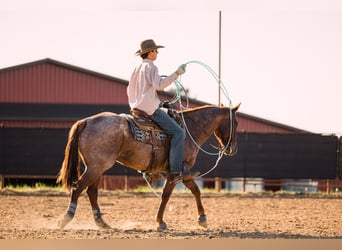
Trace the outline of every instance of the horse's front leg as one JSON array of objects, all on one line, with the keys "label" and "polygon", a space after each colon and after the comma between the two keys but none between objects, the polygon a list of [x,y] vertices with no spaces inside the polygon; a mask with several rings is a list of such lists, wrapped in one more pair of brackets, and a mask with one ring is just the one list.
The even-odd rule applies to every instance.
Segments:
[{"label": "horse's front leg", "polygon": [[163,217],[166,205],[169,200],[169,199],[176,184],[176,183],[172,181],[170,177],[168,176],[167,180],[165,182],[162,195],[162,200],[160,205],[158,211],[157,215],[156,220],[159,225],[157,229],[160,230],[166,230],[167,228],[167,224],[163,221]]},{"label": "horse's front leg", "polygon": [[199,218],[198,221],[199,225],[200,225],[205,228],[207,227],[207,222],[205,213],[201,200],[201,194],[200,190],[198,186],[195,182],[194,179],[192,179],[188,180],[183,182],[186,187],[189,188],[192,193],[195,197],[198,211]]}]

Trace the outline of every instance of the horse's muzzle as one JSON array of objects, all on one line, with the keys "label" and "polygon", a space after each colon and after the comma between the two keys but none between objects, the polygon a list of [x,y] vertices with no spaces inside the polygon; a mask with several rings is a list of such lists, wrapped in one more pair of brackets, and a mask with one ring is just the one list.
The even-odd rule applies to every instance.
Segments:
[{"label": "horse's muzzle", "polygon": [[229,156],[233,156],[237,153],[238,149],[237,145],[230,145],[226,151],[225,150],[224,154]]}]

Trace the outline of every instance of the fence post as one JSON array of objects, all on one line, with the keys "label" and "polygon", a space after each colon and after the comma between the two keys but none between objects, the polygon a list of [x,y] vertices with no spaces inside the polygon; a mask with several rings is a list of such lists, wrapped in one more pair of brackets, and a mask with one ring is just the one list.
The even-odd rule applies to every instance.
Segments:
[{"label": "fence post", "polygon": [[220,192],[222,188],[222,181],[219,177],[215,177],[215,190],[216,192]]},{"label": "fence post", "polygon": [[124,177],[124,191],[127,192],[128,192],[128,178],[127,173]]},{"label": "fence post", "polygon": [[5,184],[4,181],[4,176],[2,175],[0,175],[0,189],[3,189]]},{"label": "fence post", "polygon": [[103,188],[104,190],[108,190],[108,179],[106,175],[104,175],[102,176],[103,180]]}]

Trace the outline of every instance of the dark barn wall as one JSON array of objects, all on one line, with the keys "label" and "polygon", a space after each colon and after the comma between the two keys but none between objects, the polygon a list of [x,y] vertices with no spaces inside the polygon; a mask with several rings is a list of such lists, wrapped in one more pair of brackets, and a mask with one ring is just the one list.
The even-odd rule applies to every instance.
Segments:
[{"label": "dark barn wall", "polygon": [[67,141],[68,129],[41,129],[37,128],[33,129],[15,128],[0,128],[0,153],[1,151],[0,160],[0,173],[4,175],[28,175],[49,176],[57,174],[63,159],[64,151],[64,147]]},{"label": "dark barn wall", "polygon": [[[210,173],[207,177],[220,177],[224,178],[243,177],[275,179],[291,178],[292,179],[335,179],[337,175],[337,168],[338,164],[337,157],[338,137],[334,136],[325,136],[310,134],[292,134],[290,135],[280,134],[239,133],[238,136],[238,144],[239,150],[237,154],[232,157],[224,156],[219,165],[214,171]],[[204,172],[210,169],[215,163],[217,157],[205,155],[202,151],[199,155],[194,169]],[[215,145],[214,139],[210,143]]]},{"label": "dark barn wall", "polygon": [[[33,128],[29,129],[17,128],[0,128],[0,175],[35,176],[57,176],[61,166],[64,156],[64,151],[67,141],[69,129],[59,129]],[[115,164],[114,168],[108,170],[106,174],[117,175],[137,175],[137,171],[129,169],[119,164]]]},{"label": "dark barn wall", "polygon": [[119,105],[91,104],[46,104],[16,103],[0,103],[0,121],[5,122],[6,120],[19,121],[49,121],[53,122],[64,121],[70,121],[74,122],[81,119],[103,112],[125,113],[129,113],[129,108],[128,104]]},{"label": "dark barn wall", "polygon": [[[20,175],[43,176],[56,176],[59,170],[64,157],[64,151],[67,141],[69,130],[74,121],[102,112],[127,113],[129,109],[128,105],[91,105],[69,104],[47,104],[43,105],[39,104],[0,103],[0,117],[6,118],[0,122],[0,174],[5,175]],[[134,175],[137,171],[129,170],[118,164],[117,163],[115,168],[109,170],[109,174],[121,175]],[[23,128],[19,126],[25,121],[31,122],[33,116],[35,119],[35,125],[43,126],[41,128]],[[59,121],[70,121],[70,126],[61,128],[55,128]],[[45,128],[48,121],[52,128]],[[10,127],[8,121],[11,121]]]},{"label": "dark barn wall", "polygon": [[[281,179],[285,178],[298,179],[335,179],[339,170],[337,168],[337,150],[338,140],[337,136],[301,135],[261,134],[244,133],[238,134],[239,152],[233,157],[224,156],[216,169],[205,177],[227,178],[238,177],[258,177],[272,179]],[[57,175],[63,159],[65,146],[67,141],[68,129],[46,129],[0,128],[0,175]],[[194,170],[204,173],[215,164],[216,157],[208,156],[201,152],[198,157]],[[107,175],[139,175],[136,171],[117,164],[114,168],[107,171]],[[205,147],[210,149],[210,144],[216,145],[215,140],[211,139]]]}]

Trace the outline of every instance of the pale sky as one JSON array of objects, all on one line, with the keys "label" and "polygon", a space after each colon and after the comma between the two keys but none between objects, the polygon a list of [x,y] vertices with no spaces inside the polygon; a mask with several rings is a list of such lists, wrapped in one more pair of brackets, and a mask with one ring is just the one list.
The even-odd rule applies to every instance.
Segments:
[{"label": "pale sky", "polygon": [[[205,63],[218,73],[218,35],[219,11],[222,10],[222,33],[221,76],[234,105],[241,103],[240,111],[255,116],[318,133],[331,133],[342,134],[342,111],[341,107],[342,73],[342,1],[334,0],[201,0],[146,0],[142,1],[116,0],[55,0],[0,0],[0,69],[42,59],[49,58],[102,73],[128,80],[133,69],[141,60],[134,55],[142,40],[153,38],[157,44],[164,45],[165,49],[160,49],[156,63],[161,74],[169,74],[175,71],[180,64],[195,60]],[[181,79],[185,88],[189,89],[191,97],[207,102],[217,104],[218,84],[205,69],[195,64],[188,64],[186,73]]]}]

